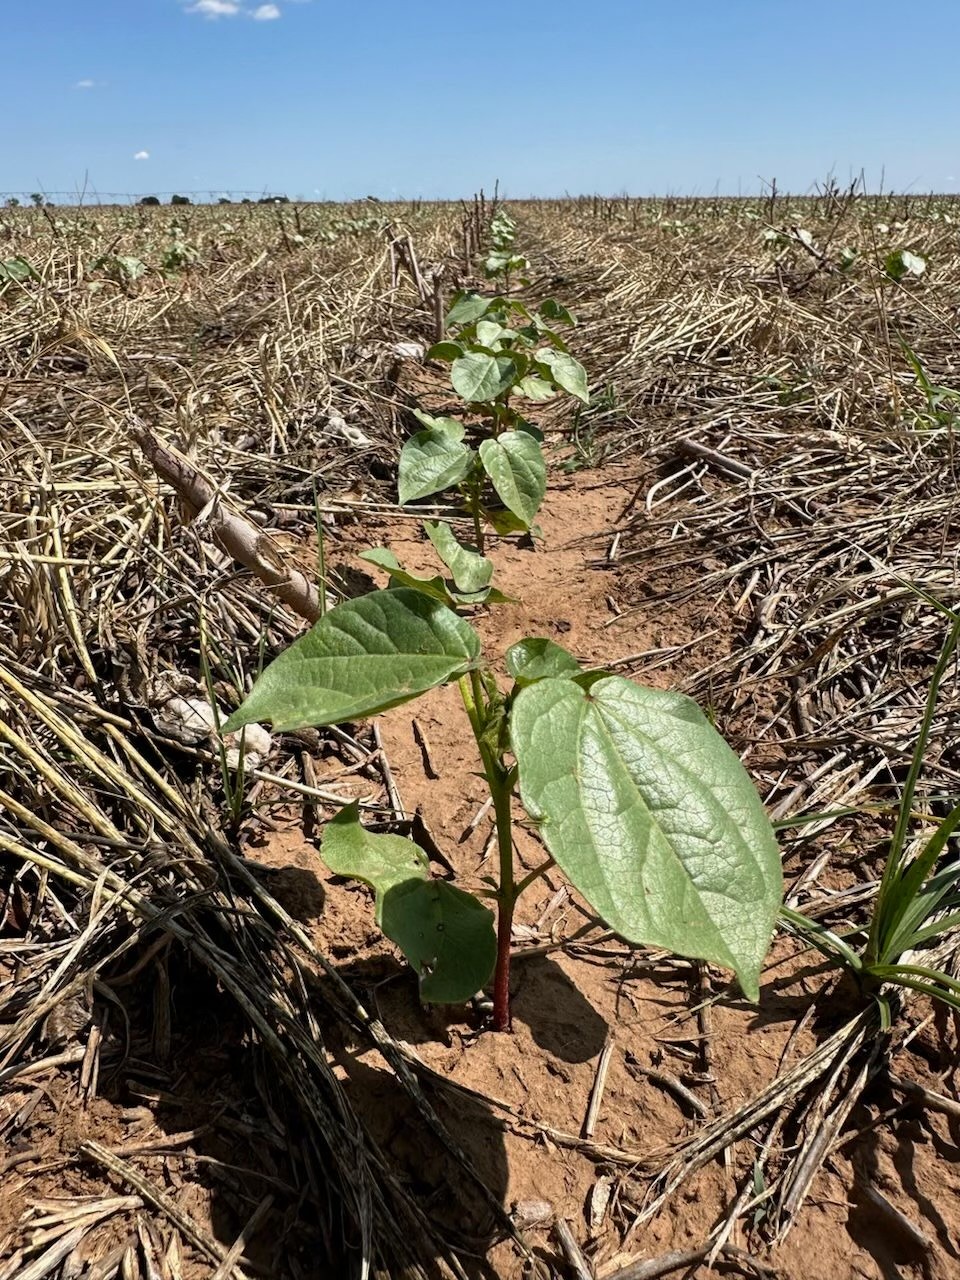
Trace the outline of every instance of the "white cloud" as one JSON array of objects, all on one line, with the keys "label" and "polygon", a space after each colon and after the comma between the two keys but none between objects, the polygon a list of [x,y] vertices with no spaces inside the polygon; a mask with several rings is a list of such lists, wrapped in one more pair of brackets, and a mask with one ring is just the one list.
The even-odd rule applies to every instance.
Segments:
[{"label": "white cloud", "polygon": [[74,87],[79,90],[89,90],[96,87],[96,82],[92,79],[85,78],[77,81]]},{"label": "white cloud", "polygon": [[144,161],[150,159],[150,153],[145,150],[141,150],[134,154],[134,160],[140,161]]},{"label": "white cloud", "polygon": [[281,16],[281,12],[278,6],[273,3],[266,3],[258,6],[251,14],[254,19],[260,21],[267,21],[279,19]]},{"label": "white cloud", "polygon": [[187,8],[186,12],[198,14],[211,19],[236,16],[240,11],[239,0],[195,0],[195,2]]}]

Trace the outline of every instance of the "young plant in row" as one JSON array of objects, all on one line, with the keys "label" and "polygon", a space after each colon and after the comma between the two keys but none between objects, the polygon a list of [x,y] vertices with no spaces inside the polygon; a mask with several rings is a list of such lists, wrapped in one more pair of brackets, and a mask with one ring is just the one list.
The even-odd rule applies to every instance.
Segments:
[{"label": "young plant in row", "polygon": [[[563,305],[549,299],[533,312],[517,299],[463,293],[457,296],[447,318],[447,325],[456,329],[456,336],[433,346],[427,356],[450,362],[452,387],[480,421],[477,431],[483,437],[475,450],[466,440],[466,425],[457,418],[414,412],[423,429],[406,441],[399,462],[399,496],[402,505],[457,487],[473,520],[477,553],[483,554],[486,522],[500,534],[530,530],[546,491],[546,468],[541,447],[542,434],[518,406],[517,400],[542,404],[564,391],[589,404],[587,377],[582,365],[570,354],[555,326],[573,326],[574,319]],[[494,505],[484,499],[489,487],[497,497]]]},{"label": "young plant in row", "polygon": [[[573,656],[547,639],[525,639],[507,650],[508,688],[503,690],[482,656],[479,637],[467,621],[437,598],[405,586],[392,586],[338,605],[266,668],[224,730],[269,720],[277,731],[336,724],[372,716],[456,680],[495,812],[499,872],[477,896],[431,874],[427,854],[406,838],[365,831],[355,805],[346,806],[324,829],[321,853],[330,870],[373,886],[378,924],[417,971],[423,1001],[462,1003],[493,981],[495,1028],[509,1030],[511,929],[517,898],[555,863],[601,919],[622,937],[733,969],[747,998],[754,1000],[782,895],[780,853],[764,808],[740,761],[692,700],[597,670],[583,670]],[[542,864],[529,871],[517,870],[514,807],[518,800],[545,849]]]},{"label": "young plant in row", "polygon": [[[490,248],[483,262],[484,274],[490,279],[502,278],[504,283],[504,292],[509,293],[511,272],[525,273],[529,268],[529,262],[525,256],[516,252],[514,245],[516,232],[515,224],[502,207],[497,209],[492,218],[489,226]],[[521,275],[517,282],[524,286],[529,282]]]}]

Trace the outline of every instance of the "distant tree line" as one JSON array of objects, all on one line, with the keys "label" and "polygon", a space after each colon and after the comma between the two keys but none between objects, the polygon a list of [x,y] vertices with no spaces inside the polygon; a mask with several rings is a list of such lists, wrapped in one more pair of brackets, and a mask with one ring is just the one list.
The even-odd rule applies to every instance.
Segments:
[{"label": "distant tree line", "polygon": [[[34,192],[30,196],[30,201],[33,206],[38,208],[49,207],[55,207],[53,202],[47,199],[43,193]],[[10,208],[15,208],[20,207],[21,201],[16,197],[9,197],[6,201],[6,206]]]},{"label": "distant tree line", "polygon": [[[289,198],[285,195],[274,195],[261,198],[256,203],[263,205],[276,205],[290,203]],[[138,202],[139,206],[159,207],[161,203],[159,198],[152,195],[142,197]],[[175,194],[170,199],[170,205],[176,206],[191,205],[192,201],[186,196]],[[236,203],[227,197],[222,197],[216,202],[220,205],[230,205]],[[239,203],[248,205],[254,203],[250,198],[243,198]]]}]

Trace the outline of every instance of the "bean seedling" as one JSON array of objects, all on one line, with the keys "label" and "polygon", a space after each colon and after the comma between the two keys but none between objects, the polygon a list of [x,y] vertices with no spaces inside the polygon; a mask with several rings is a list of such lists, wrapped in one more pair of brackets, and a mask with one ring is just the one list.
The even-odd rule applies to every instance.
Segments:
[{"label": "bean seedling", "polygon": [[[590,399],[585,369],[570,353],[555,326],[573,327],[573,316],[559,303],[549,298],[533,311],[518,299],[464,292],[457,297],[447,317],[447,325],[458,329],[455,338],[436,344],[427,354],[430,359],[450,361],[451,384],[470,412],[479,416],[485,436],[476,450],[466,443],[465,423],[451,416],[436,417],[418,410],[414,413],[423,428],[404,444],[399,463],[399,499],[403,505],[458,486],[472,518],[477,551],[483,554],[486,520],[500,534],[530,530],[546,491],[546,469],[541,447],[541,433],[516,405],[517,398],[533,404],[549,401],[563,390],[587,405]],[[484,504],[484,491],[488,481],[502,506]]]},{"label": "bean seedling", "polygon": [[[489,479],[514,527],[529,528],[545,493],[546,473],[537,432],[510,401],[514,391],[535,402],[565,389],[587,404],[587,376],[553,328],[574,323],[564,306],[548,300],[534,313],[515,298],[459,294],[447,320],[458,329],[457,340],[435,346],[433,356],[450,360],[453,388],[488,422],[490,433],[475,452],[465,444],[463,422],[417,413],[424,429],[406,443],[399,461],[401,503],[460,485],[473,513],[477,550],[462,546],[446,524],[426,522],[426,532],[453,579],[413,577],[383,547],[365,555],[390,573],[389,587],[337,605],[265,669],[224,730],[269,720],[277,731],[316,727],[373,716],[456,680],[477,748],[495,817],[500,872],[477,897],[431,874],[427,855],[409,839],[364,830],[355,804],[345,807],[325,828],[321,854],[332,872],[365,881],[375,891],[377,923],[418,972],[421,997],[428,1002],[461,1004],[493,980],[495,1029],[510,1028],[510,959],[513,916],[519,895],[556,864],[595,912],[622,937],[732,968],[748,998],[757,999],[760,974],[783,894],[778,844],[759,798],[740,761],[692,700],[597,670],[583,670],[571,654],[547,639],[524,639],[507,650],[504,667],[513,684],[505,693],[481,655],[480,637],[456,608],[504,599],[491,585],[493,566],[483,554],[482,490]],[[533,870],[517,875],[513,802],[517,797],[547,855]]]},{"label": "bean seedling", "polygon": [[[427,855],[407,838],[365,832],[352,805],[326,826],[321,855],[333,872],[366,881],[375,890],[377,922],[417,970],[424,1001],[462,1003],[494,979],[494,1026],[508,1030],[511,928],[517,897],[555,862],[596,913],[622,937],[732,968],[750,1000],[758,996],[759,974],[780,905],[782,882],[779,849],[759,798],[740,761],[691,700],[596,670],[584,671],[569,653],[546,639],[524,639],[506,652],[506,668],[514,683],[506,694],[482,660],[477,632],[445,604],[409,587],[388,587],[338,605],[267,667],[240,708],[225,723],[226,732],[269,719],[277,730],[328,725],[378,714],[453,680],[457,681],[493,803],[499,856],[499,876],[482,895],[497,904],[497,924],[483,901],[430,874]],[[519,879],[514,868],[514,791],[550,856]]]}]

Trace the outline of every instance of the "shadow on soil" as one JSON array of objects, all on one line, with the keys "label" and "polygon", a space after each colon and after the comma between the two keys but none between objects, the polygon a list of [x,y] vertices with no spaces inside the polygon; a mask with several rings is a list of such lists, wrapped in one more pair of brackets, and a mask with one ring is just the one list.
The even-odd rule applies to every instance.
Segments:
[{"label": "shadow on soil", "polygon": [[[360,1274],[360,1235],[343,1202],[342,1178],[328,1152],[314,1150],[274,1061],[256,1041],[232,999],[191,959],[172,949],[122,991],[122,1011],[112,998],[97,1007],[109,1050],[104,1056],[101,1094],[122,1116],[135,1115],[145,1142],[160,1145],[163,1164],[151,1157],[144,1172],[225,1249],[229,1249],[255,1213],[261,1215],[241,1258],[246,1268],[271,1280],[305,1280],[319,1273],[347,1277]],[[367,1135],[373,1163],[391,1204],[413,1201],[441,1239],[460,1253],[466,1274],[479,1280],[497,1280],[481,1259],[498,1236],[494,1216],[474,1182],[419,1119],[411,1101],[391,1072],[330,1048],[341,1066],[331,1063],[345,1100]],[[499,1204],[506,1194],[507,1170],[502,1137],[480,1102],[464,1107],[458,1101],[455,1109],[438,1108],[452,1135],[464,1141],[468,1162]],[[430,1278],[435,1272],[425,1236],[413,1225],[406,1241],[390,1241],[385,1256],[396,1259],[406,1250]],[[137,1131],[119,1133],[116,1145],[129,1148],[136,1143]],[[304,874],[292,868],[282,874],[297,876],[298,901],[302,900]],[[343,1032],[342,1024],[322,1030],[334,1044]],[[323,1005],[318,999],[314,1010],[322,1018]]]}]

